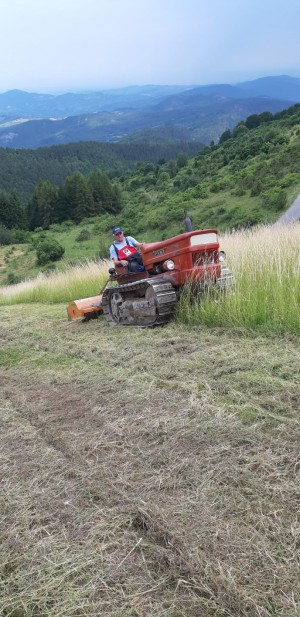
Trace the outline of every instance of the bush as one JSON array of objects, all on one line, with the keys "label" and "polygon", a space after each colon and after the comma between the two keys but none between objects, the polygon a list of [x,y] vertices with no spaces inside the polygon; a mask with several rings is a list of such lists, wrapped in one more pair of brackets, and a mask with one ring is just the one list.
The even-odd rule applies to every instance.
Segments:
[{"label": "bush", "polygon": [[9,272],[7,276],[7,282],[6,280],[7,285],[12,285],[17,284],[21,281],[21,277],[20,277],[16,275],[12,272]]},{"label": "bush", "polygon": [[37,260],[37,265],[44,265],[50,262],[57,261],[62,257],[65,252],[65,250],[56,240],[52,239],[47,239],[49,240],[44,240],[39,243],[36,248]]},{"label": "bush", "polygon": [[29,242],[30,240],[30,233],[29,231],[19,230],[15,230],[15,241],[18,243],[24,244]]},{"label": "bush", "polygon": [[278,211],[282,210],[286,206],[287,200],[287,194],[285,190],[274,187],[267,191],[261,194],[262,201],[265,207]]},{"label": "bush", "polygon": [[80,242],[85,241],[90,239],[91,235],[89,230],[85,228],[83,228],[79,233],[75,240],[76,242]]},{"label": "bush", "polygon": [[34,248],[36,249],[38,245],[42,242],[46,241],[47,236],[46,232],[42,232],[37,234],[32,234],[30,238],[30,241]]},{"label": "bush", "polygon": [[53,263],[47,263],[42,269],[43,272],[46,276],[51,274],[52,273],[56,270],[56,265]]},{"label": "bush", "polygon": [[0,225],[0,245],[9,245],[15,242],[16,238],[15,239],[15,234],[12,230],[8,229],[3,225]]}]

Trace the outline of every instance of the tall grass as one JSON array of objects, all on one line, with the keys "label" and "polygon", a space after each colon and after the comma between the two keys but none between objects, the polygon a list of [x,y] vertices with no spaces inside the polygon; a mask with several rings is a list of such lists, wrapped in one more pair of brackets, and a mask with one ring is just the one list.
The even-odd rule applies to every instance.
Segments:
[{"label": "tall grass", "polygon": [[278,332],[300,332],[300,223],[286,226],[262,226],[254,229],[228,233],[220,237],[221,246],[227,253],[227,265],[236,277],[236,288],[234,293],[217,294],[213,292],[202,296],[200,301],[191,303],[187,293],[181,299],[177,318],[183,322],[195,325],[204,324],[224,327],[229,326],[256,328]]},{"label": "tall grass", "polygon": [[64,272],[57,272],[46,275],[41,273],[34,279],[22,282],[22,283],[5,287],[0,290],[0,305],[8,304],[27,303],[34,302],[49,303],[68,302],[68,301],[96,295],[104,284],[108,277],[108,268],[112,264],[107,260],[99,261],[87,261],[83,264],[67,268]]}]

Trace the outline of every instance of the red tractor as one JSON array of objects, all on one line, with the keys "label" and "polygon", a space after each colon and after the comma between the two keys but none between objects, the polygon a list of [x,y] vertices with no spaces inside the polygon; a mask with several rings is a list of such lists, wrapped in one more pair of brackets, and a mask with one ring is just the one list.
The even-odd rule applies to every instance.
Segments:
[{"label": "red tractor", "polygon": [[108,324],[113,325],[149,327],[167,323],[175,312],[178,297],[180,292],[187,284],[196,283],[205,290],[212,286],[222,290],[234,286],[234,277],[227,268],[222,265],[225,255],[219,248],[218,233],[216,229],[203,229],[205,230],[188,231],[172,238],[160,242],[150,243],[144,243],[141,248],[141,254],[143,262],[143,270],[136,273],[130,273],[122,265],[110,270],[110,276],[102,294],[91,298],[70,302],[67,309],[69,319],[87,318],[96,318],[102,311]]}]

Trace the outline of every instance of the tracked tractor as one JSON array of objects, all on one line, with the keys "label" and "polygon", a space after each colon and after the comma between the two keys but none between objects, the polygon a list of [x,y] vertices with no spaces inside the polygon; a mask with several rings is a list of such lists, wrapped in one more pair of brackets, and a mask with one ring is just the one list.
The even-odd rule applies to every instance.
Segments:
[{"label": "tracked tractor", "polygon": [[219,248],[218,233],[216,229],[203,229],[194,231],[189,231],[163,241],[142,244],[141,253],[143,265],[138,272],[129,272],[123,265],[117,265],[109,270],[110,275],[104,289],[95,297],[70,302],[67,308],[68,318],[72,320],[81,318],[86,319],[98,317],[102,312],[109,325],[132,326],[148,327],[166,324],[174,314],[179,295],[186,285],[197,283],[197,287],[205,291],[213,286],[221,292],[234,287],[235,282],[232,274],[224,264],[225,255]]}]

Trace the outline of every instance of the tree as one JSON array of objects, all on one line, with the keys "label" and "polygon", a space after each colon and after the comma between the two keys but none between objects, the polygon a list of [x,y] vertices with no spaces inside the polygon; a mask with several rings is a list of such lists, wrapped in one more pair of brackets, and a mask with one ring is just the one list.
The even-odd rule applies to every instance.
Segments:
[{"label": "tree", "polygon": [[88,179],[88,183],[92,196],[95,212],[97,214],[109,213],[116,214],[122,209],[122,197],[120,187],[116,184],[112,184],[106,174],[98,170],[94,170],[90,175]]},{"label": "tree", "polygon": [[1,224],[0,225],[0,246],[8,245],[13,244],[16,240],[15,234],[12,230],[7,228]]},{"label": "tree", "polygon": [[25,213],[19,201],[16,191],[0,191],[0,224],[4,226],[8,229],[16,228],[23,229],[26,227],[26,218]]},{"label": "tree", "polygon": [[177,168],[180,169],[181,169],[187,166],[188,162],[188,156],[182,153],[178,155],[177,160]]},{"label": "tree", "polygon": [[270,112],[268,111],[266,111],[259,114],[259,116],[261,123],[269,122],[273,120],[273,114]]},{"label": "tree", "polygon": [[232,138],[232,134],[230,129],[228,129],[222,133],[219,139],[219,143],[221,144],[228,140]]},{"label": "tree", "polygon": [[248,116],[245,121],[245,124],[248,129],[252,129],[258,127],[262,122],[262,121],[259,115],[255,114],[251,114],[253,115]]},{"label": "tree", "polygon": [[49,229],[50,225],[55,222],[58,193],[57,189],[48,181],[40,181],[36,187],[33,196],[28,205],[28,218],[29,228],[32,230],[40,226],[43,229]]},{"label": "tree", "polygon": [[68,219],[72,219],[76,222],[80,222],[84,218],[92,216],[96,213],[91,190],[89,185],[84,175],[80,172],[77,172],[68,177],[59,191],[58,199],[57,214],[56,212],[58,223]]}]

